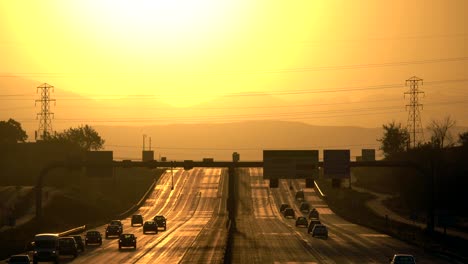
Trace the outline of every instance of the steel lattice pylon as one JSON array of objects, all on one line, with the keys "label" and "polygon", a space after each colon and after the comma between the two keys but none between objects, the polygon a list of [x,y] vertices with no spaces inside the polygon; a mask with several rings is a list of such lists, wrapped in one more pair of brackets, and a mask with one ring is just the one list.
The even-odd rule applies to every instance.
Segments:
[{"label": "steel lattice pylon", "polygon": [[55,102],[56,100],[50,98],[50,90],[54,91],[54,87],[46,83],[45,83],[37,87],[37,92],[41,91],[41,99],[35,100],[36,104],[41,102],[41,112],[37,114],[36,120],[39,117],[39,128],[36,135],[36,140],[39,138],[44,140],[46,136],[52,134],[52,120],[54,116],[54,113],[50,112],[50,102]]},{"label": "steel lattice pylon", "polygon": [[423,105],[419,103],[419,94],[424,94],[424,92],[419,90],[419,84],[423,85],[423,79],[414,76],[407,80],[405,85],[410,86],[410,90],[404,93],[410,96],[410,103],[406,105],[406,109],[409,110],[407,125],[407,128],[410,135],[410,146],[412,145],[413,148],[416,147],[419,142],[424,141],[424,137],[423,130],[421,122],[421,116],[420,111],[423,107]]}]

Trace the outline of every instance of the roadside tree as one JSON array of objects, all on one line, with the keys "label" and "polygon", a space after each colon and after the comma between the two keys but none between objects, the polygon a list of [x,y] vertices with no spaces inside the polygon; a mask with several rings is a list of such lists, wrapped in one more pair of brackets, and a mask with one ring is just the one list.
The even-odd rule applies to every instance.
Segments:
[{"label": "roadside tree", "polygon": [[383,125],[384,133],[383,137],[377,140],[382,143],[380,148],[383,152],[385,157],[387,158],[397,153],[405,152],[409,143],[409,134],[406,128],[402,127],[401,123],[396,124],[394,120],[393,122]]},{"label": "roadside tree", "polygon": [[20,123],[11,118],[7,121],[0,121],[0,143],[12,143],[25,142],[25,141],[28,137],[26,133],[22,128]]},{"label": "roadside tree", "polygon": [[77,128],[70,128],[61,133],[57,133],[56,135],[47,136],[46,141],[52,142],[65,143],[69,143],[77,146],[81,149],[86,151],[102,149],[105,142],[100,136],[96,130],[90,126],[84,125]]}]

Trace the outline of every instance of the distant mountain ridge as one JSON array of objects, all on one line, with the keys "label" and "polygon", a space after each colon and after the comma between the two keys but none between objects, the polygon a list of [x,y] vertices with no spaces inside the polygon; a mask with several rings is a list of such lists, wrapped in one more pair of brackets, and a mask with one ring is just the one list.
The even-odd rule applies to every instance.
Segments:
[{"label": "distant mountain ridge", "polygon": [[[155,152],[155,158],[162,156],[172,160],[192,159],[197,160],[208,157],[218,160],[230,160],[232,152],[239,152],[242,160],[261,160],[263,149],[320,149],[320,158],[322,158],[322,149],[350,149],[353,157],[361,155],[361,149],[366,148],[377,149],[377,155],[381,156],[379,149],[381,143],[376,140],[383,136],[383,128],[368,128],[345,126],[316,126],[298,122],[274,121],[247,121],[241,122],[218,124],[180,124],[138,127],[96,126],[97,131],[106,139],[106,150],[114,150],[114,157],[122,159],[141,159],[142,141],[143,133],[147,136],[145,150],[149,150],[149,137],[152,137],[151,147]],[[468,127],[458,127],[451,132],[457,137],[458,133],[468,131]]]}]

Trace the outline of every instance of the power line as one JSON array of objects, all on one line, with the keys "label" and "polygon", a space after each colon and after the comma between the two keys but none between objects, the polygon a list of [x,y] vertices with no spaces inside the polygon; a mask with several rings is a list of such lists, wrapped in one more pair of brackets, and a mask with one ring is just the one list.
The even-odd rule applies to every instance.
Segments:
[{"label": "power line", "polygon": [[[322,71],[339,70],[347,70],[369,68],[388,67],[412,65],[438,63],[464,61],[468,60],[468,57],[463,57],[443,58],[397,62],[374,63],[347,65],[323,66],[281,69],[263,70],[241,71],[210,72],[177,72],[178,75],[232,75],[255,74],[283,73],[294,72]],[[163,72],[157,73],[153,72],[125,73],[126,72],[104,73],[50,73],[31,72],[27,73],[11,73],[0,75],[1,78],[24,77],[55,77],[60,78],[77,76],[81,77],[85,76],[89,77],[100,78],[128,76],[152,76],[164,74],[174,74],[169,72]]]},{"label": "power line", "polygon": [[[267,96],[286,95],[318,94],[348,92],[353,92],[371,90],[378,90],[387,89],[402,88],[401,84],[385,84],[381,85],[376,85],[355,87],[345,87],[329,89],[305,89],[287,90],[271,91],[267,93],[263,92],[254,92],[232,93],[220,93],[218,94],[214,93],[210,94],[214,96],[235,97]],[[154,94],[134,95],[115,95],[110,94],[102,96],[115,96],[111,98],[97,98],[100,100],[145,100],[169,98],[203,98],[201,96],[186,94],[182,96],[178,95],[155,96]],[[451,80],[443,80],[426,82],[426,86],[443,84],[468,82],[468,79],[453,79]],[[92,101],[96,99],[84,98],[80,95],[75,97],[60,97],[59,100],[77,100],[75,101],[86,100]],[[16,98],[0,98],[0,100],[31,100],[26,98],[14,99]],[[14,96],[7,94],[0,94],[0,97],[14,97]],[[114,98],[119,96],[128,96],[124,98]],[[23,97],[23,95],[18,95],[15,97]],[[88,94],[88,96],[92,96],[92,94]]]}]

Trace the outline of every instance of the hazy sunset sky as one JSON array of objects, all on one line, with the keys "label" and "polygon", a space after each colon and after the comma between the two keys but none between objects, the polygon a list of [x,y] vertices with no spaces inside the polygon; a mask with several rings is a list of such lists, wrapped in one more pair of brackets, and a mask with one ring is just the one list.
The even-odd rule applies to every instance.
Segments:
[{"label": "hazy sunset sky", "polygon": [[5,79],[15,76],[52,84],[57,88],[93,98],[109,98],[129,95],[154,97],[174,106],[190,106],[228,94],[248,95],[253,92],[267,92],[289,102],[335,96],[337,90],[352,90],[343,97],[359,100],[373,93],[381,99],[390,94],[403,95],[405,80],[414,75],[424,79],[428,101],[442,100],[449,103],[453,100],[468,99],[468,32],[468,1],[458,0],[379,1],[375,0],[339,1],[211,0],[75,0],[66,1],[54,0],[0,0],[0,78]]}]

